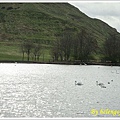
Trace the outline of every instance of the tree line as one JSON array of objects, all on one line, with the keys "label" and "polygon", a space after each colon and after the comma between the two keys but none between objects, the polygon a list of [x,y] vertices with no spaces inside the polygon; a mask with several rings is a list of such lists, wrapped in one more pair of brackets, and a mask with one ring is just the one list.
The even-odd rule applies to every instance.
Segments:
[{"label": "tree line", "polygon": [[53,60],[57,61],[59,60],[63,61],[64,60],[66,61],[71,60],[72,57],[74,60],[79,60],[84,61],[89,59],[91,54],[96,51],[97,47],[98,47],[97,44],[97,40],[92,36],[93,35],[88,33],[84,30],[81,31],[76,33],[72,33],[71,31],[65,31],[62,35],[58,36],[56,36],[57,41],[54,41],[52,51],[52,56]]},{"label": "tree line", "polygon": [[105,57],[106,60],[109,60],[115,63],[118,62],[120,62],[120,36],[117,35],[119,34],[112,33],[110,34],[109,35],[109,36],[106,40],[104,44],[104,53],[103,53]]},{"label": "tree line", "polygon": [[21,45],[22,59],[23,62],[25,59],[25,53],[27,56],[27,61],[31,60],[30,59],[30,55],[32,58],[32,60],[37,61],[39,61],[39,58],[41,54],[41,51],[42,47],[40,43],[34,42],[31,40],[24,40]]},{"label": "tree line", "polygon": [[[88,31],[84,29],[80,30],[82,31],[74,32],[70,30],[65,30],[60,33],[56,34],[55,35],[56,40],[52,43],[52,45],[50,53],[51,57],[53,60],[54,61],[69,61],[73,60],[88,61],[91,59],[95,59],[93,58],[93,54],[97,54],[99,47],[97,42],[97,38],[96,40],[95,37],[92,33],[86,32]],[[109,60],[113,62],[120,62],[120,37],[116,34],[113,33],[108,35],[110,36],[105,40],[102,51],[102,55],[104,56],[104,60]],[[24,60],[25,53],[27,56],[27,61],[31,60],[30,59],[30,56],[32,56],[32,60],[37,61],[39,61],[40,56],[42,52],[42,44],[38,42],[28,41],[30,40],[24,40],[21,45],[22,57],[23,62]]]}]

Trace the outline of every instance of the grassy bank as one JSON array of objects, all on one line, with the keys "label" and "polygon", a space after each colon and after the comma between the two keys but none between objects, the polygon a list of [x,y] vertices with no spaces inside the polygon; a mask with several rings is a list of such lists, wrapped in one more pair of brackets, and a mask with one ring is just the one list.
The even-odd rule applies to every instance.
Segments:
[{"label": "grassy bank", "polygon": [[[0,61],[22,61],[22,52],[20,47],[20,43],[18,42],[14,42],[8,41],[6,42],[0,42]],[[39,61],[44,62],[42,61],[47,62],[51,60],[50,52],[50,50],[49,46],[44,46],[44,47],[41,51],[41,53]],[[25,53],[25,56],[24,61],[27,61],[27,56]],[[32,56],[30,57],[30,61],[33,61]]]}]

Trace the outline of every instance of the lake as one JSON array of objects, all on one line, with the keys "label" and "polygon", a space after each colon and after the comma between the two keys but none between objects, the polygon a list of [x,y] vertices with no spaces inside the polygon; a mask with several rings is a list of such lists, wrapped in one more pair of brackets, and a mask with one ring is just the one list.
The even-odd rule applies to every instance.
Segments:
[{"label": "lake", "polygon": [[[0,64],[0,117],[11,118],[16,118],[16,117],[20,118],[24,117],[31,118],[71,118],[92,117],[119,117],[120,115],[120,67],[115,66],[81,65],[64,65],[42,64],[20,64],[14,63],[8,64]],[[100,83],[104,83],[107,88],[102,88],[96,84],[96,80]],[[75,85],[75,81],[83,83],[81,86]]]}]

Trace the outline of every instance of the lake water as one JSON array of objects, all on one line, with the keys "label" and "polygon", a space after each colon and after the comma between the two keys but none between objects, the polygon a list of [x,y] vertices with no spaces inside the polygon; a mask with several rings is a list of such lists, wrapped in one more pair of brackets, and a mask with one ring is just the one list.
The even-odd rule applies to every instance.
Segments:
[{"label": "lake water", "polygon": [[[0,117],[11,118],[17,117],[19,118],[24,117],[31,118],[66,118],[71,118],[92,117],[120,117],[120,67],[103,66],[73,65],[63,65],[41,64],[0,64]],[[105,84],[106,88],[101,88],[100,86],[96,85],[96,81],[100,82]],[[75,81],[84,83],[82,86],[75,85]],[[115,114],[115,110],[118,112]],[[110,84],[107,83],[110,82]],[[92,110],[95,109],[95,111]]]}]

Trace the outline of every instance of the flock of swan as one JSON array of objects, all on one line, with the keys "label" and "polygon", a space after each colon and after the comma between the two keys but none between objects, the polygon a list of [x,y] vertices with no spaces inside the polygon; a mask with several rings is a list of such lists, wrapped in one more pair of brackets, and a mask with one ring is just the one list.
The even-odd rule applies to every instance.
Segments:
[{"label": "flock of swan", "polygon": [[[96,80],[96,85],[101,87],[102,88],[106,88],[105,84],[104,83],[100,83],[97,81]],[[83,84],[83,83],[75,81],[75,85],[82,86]],[[115,72],[113,71],[110,72],[113,73],[119,74],[119,73],[116,69]],[[113,83],[113,80],[112,80],[106,84],[111,84],[112,81]]]},{"label": "flock of swan", "polygon": [[[96,81],[96,85],[102,87],[100,88],[105,88],[107,87],[103,84],[105,83],[98,83],[98,81]],[[83,86],[83,83],[75,81],[75,85],[81,86],[82,84]],[[113,80],[110,81],[113,82]],[[110,84],[110,82],[107,83]]]},{"label": "flock of swan", "polygon": [[[98,83],[98,81],[96,81],[97,86],[100,86],[101,88],[105,88],[107,87],[103,84],[105,83]],[[110,81],[113,82],[113,80]],[[110,84],[110,82],[107,83]]]}]

